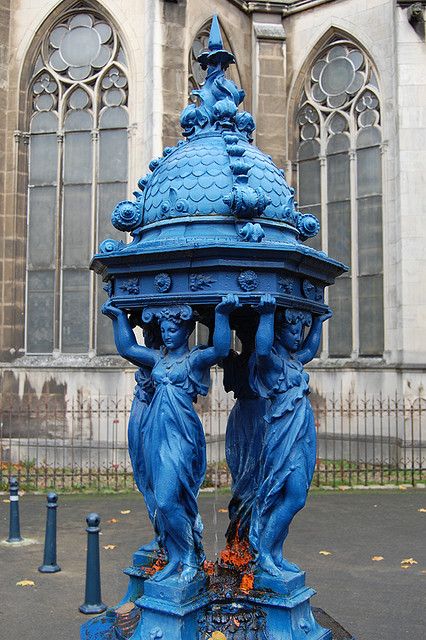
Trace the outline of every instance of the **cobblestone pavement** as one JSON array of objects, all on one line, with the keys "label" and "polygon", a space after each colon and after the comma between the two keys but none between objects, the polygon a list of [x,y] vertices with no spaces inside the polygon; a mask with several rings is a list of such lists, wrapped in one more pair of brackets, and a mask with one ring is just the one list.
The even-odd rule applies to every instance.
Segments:
[{"label": "cobblestone pavement", "polygon": [[[322,608],[360,640],[421,640],[425,638],[426,606],[426,511],[426,490],[409,490],[403,491],[381,491],[311,492],[306,508],[295,518],[286,547],[286,555],[306,570],[308,584],[318,590],[312,604]],[[42,560],[45,517],[45,497],[26,495],[20,499],[22,536],[36,540],[33,544],[13,548],[0,543],[0,638],[6,640],[79,640],[79,625],[88,618],[78,612],[84,593],[85,547],[85,515],[96,510],[102,517],[101,555],[103,600],[109,605],[115,604],[125,591],[127,580],[120,570],[128,565],[131,553],[150,538],[151,532],[141,497],[137,494],[60,496],[58,512],[58,561],[63,571],[51,575],[41,574],[36,570]],[[230,494],[207,494],[200,496],[200,509],[205,523],[205,548],[210,559],[221,546],[227,521],[226,506]],[[4,495],[0,497],[0,540],[7,536],[9,506]],[[15,584],[22,579],[34,580],[35,586],[19,587]],[[411,558],[417,562],[402,569],[401,561]],[[382,556],[383,560],[373,561],[372,556]],[[106,545],[115,545],[114,549],[104,550]],[[217,518],[217,534],[213,524]]]}]

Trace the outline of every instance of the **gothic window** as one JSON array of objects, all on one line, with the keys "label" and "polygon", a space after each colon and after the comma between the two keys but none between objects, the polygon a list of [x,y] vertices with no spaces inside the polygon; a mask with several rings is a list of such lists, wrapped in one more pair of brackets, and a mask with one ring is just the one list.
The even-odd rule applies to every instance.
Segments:
[{"label": "gothic window", "polygon": [[28,353],[51,353],[58,350],[66,353],[114,353],[110,322],[97,312],[102,296],[101,287],[87,267],[100,239],[114,234],[109,215],[116,202],[126,197],[128,127],[126,61],[117,34],[105,18],[94,10],[88,11],[81,9],[66,12],[45,36],[37,54],[30,84],[27,283],[26,344]]},{"label": "gothic window", "polygon": [[[189,52],[188,69],[188,100],[195,102],[196,98],[190,94],[195,89],[199,89],[205,80],[207,70],[203,70],[197,60],[197,57],[204,51],[208,49],[209,36],[212,20],[210,18],[200,29],[195,37]],[[241,85],[241,80],[239,76],[238,69],[236,64],[231,64],[226,72],[239,88]],[[232,52],[233,50],[226,36],[222,27],[221,28],[222,35],[225,49]]]},{"label": "gothic window", "polygon": [[329,303],[334,311],[334,318],[328,329],[328,343],[324,341],[323,348],[331,357],[378,356],[383,352],[383,268],[381,146],[381,116],[378,86],[373,66],[367,55],[355,44],[342,38],[335,38],[325,46],[312,64],[306,79],[297,115],[299,136],[298,143],[298,190],[300,210],[313,212],[321,219],[322,232],[313,245],[350,266],[349,273],[341,277],[329,290]]}]

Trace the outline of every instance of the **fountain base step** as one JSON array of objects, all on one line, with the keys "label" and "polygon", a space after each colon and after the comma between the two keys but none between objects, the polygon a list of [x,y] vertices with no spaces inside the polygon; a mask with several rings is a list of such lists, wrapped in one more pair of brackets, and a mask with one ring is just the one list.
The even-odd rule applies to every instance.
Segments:
[{"label": "fountain base step", "polygon": [[81,629],[81,640],[238,640],[242,638],[252,640],[353,640],[352,636],[322,610],[311,608],[310,599],[316,592],[305,585],[305,573],[285,573],[279,578],[263,574],[251,576],[251,588],[241,588],[245,584],[239,571],[219,566],[214,574],[207,576],[201,571],[191,583],[182,582],[176,575],[159,582],[151,579],[149,566],[140,565],[124,571],[130,576],[129,590],[118,606],[84,624]]}]

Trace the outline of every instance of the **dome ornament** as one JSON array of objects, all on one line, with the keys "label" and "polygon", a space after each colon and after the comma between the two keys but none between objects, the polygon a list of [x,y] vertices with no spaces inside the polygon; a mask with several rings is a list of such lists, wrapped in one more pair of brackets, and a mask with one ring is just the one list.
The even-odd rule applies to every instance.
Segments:
[{"label": "dome ornament", "polygon": [[184,137],[190,138],[195,134],[209,130],[218,131],[239,131],[245,139],[249,140],[254,127],[254,122],[249,113],[237,113],[237,109],[245,96],[245,92],[237,87],[234,82],[226,77],[224,72],[231,63],[235,63],[234,55],[224,49],[217,16],[214,16],[211,26],[208,51],[202,52],[197,59],[203,69],[208,69],[205,83],[201,89],[192,91],[192,95],[199,99],[200,105],[190,104],[183,111],[180,119]]},{"label": "dome ornament", "polygon": [[209,67],[219,67],[223,70],[227,69],[229,65],[235,63],[235,58],[233,54],[224,49],[224,47],[217,16],[214,14],[212,22],[209,39],[209,50],[200,54],[197,59],[203,69],[205,70]]}]

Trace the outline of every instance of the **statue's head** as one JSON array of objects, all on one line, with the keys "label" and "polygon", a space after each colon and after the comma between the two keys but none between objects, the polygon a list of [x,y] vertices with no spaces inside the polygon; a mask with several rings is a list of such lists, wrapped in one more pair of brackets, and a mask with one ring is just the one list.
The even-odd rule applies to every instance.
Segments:
[{"label": "statue's head", "polygon": [[159,323],[163,342],[167,349],[172,351],[188,343],[188,340],[194,328],[194,322],[190,320],[182,320],[178,321],[173,319],[162,319]]},{"label": "statue's head", "polygon": [[305,328],[311,326],[312,322],[312,315],[305,311],[289,309],[278,310],[275,317],[275,333],[277,341],[290,353],[294,353],[298,351],[302,345],[304,337]]},{"label": "statue's head", "polygon": [[142,315],[142,320],[147,323],[155,322],[159,328],[161,336],[161,340],[168,350],[174,350],[188,343],[188,340],[195,326],[192,309],[187,305],[174,305],[167,307],[148,307],[143,310]]}]

